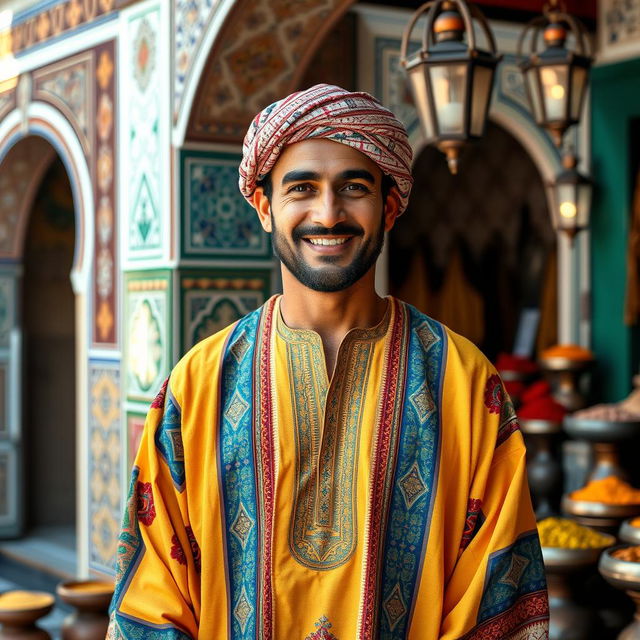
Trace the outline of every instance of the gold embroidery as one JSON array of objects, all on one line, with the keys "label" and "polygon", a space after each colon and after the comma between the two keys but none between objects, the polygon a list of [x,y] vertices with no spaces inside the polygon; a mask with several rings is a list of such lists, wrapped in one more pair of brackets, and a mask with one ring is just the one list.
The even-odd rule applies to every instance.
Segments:
[{"label": "gold embroidery", "polygon": [[376,341],[384,336],[389,325],[390,310],[380,324],[370,329],[356,329],[349,332],[340,347],[331,385],[327,377],[321,338],[313,331],[289,329],[278,314],[277,330],[287,344],[288,369],[293,407],[296,456],[296,477],[289,543],[293,557],[303,565],[317,569],[330,569],[341,565],[351,557],[357,543],[356,508],[356,483],[361,423],[369,371]]}]

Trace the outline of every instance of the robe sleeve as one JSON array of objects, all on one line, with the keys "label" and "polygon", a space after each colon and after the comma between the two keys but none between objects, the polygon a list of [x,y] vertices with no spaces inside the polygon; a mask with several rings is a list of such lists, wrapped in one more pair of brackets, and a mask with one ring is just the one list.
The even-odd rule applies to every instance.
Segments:
[{"label": "robe sleeve", "polygon": [[445,586],[444,605],[440,636],[441,640],[480,640],[489,639],[514,640],[546,640],[548,636],[548,604],[544,566],[527,481],[524,443],[511,402],[496,374],[490,376],[485,390],[488,426],[482,434],[496,439],[484,464],[480,464],[471,484],[466,517],[456,564]]},{"label": "robe sleeve", "polygon": [[116,586],[110,610],[109,640],[140,638],[159,638],[175,640],[189,640],[197,637],[198,627],[195,611],[199,609],[200,550],[189,523],[185,486],[184,453],[182,442],[180,408],[166,382],[149,410],[133,470],[117,552],[116,569]]}]

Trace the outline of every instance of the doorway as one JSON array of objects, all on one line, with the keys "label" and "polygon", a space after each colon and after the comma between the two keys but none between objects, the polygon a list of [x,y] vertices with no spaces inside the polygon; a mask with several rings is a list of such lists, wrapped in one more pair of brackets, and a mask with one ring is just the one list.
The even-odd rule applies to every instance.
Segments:
[{"label": "doorway", "polygon": [[74,257],[75,237],[75,219],[71,186],[63,163],[57,156],[46,172],[35,197],[25,237],[23,268],[22,304],[23,358],[24,497],[25,531],[28,537],[46,540],[63,549],[75,551],[76,499],[75,299],[70,277]]}]

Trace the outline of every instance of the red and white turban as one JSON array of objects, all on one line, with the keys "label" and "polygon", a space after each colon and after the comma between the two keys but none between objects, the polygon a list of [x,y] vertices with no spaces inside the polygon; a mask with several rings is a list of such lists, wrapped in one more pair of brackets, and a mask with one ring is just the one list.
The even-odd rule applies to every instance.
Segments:
[{"label": "red and white turban", "polygon": [[240,176],[239,183],[240,191],[250,203],[258,182],[270,172],[276,163],[281,152],[286,146],[311,138],[324,138],[344,144],[356,149],[368,157],[380,167],[381,171],[394,179],[400,195],[400,214],[406,208],[413,180],[411,174],[412,152],[405,128],[388,109],[384,108],[374,97],[364,92],[349,92],[339,87],[320,83],[304,91],[297,92],[267,107],[257,115],[250,126],[243,143],[243,157],[239,170]]}]

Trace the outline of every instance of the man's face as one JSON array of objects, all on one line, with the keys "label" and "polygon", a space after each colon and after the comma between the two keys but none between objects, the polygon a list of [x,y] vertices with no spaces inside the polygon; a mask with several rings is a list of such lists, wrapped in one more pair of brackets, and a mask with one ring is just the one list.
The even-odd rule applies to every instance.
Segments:
[{"label": "man's face", "polygon": [[266,230],[272,231],[274,252],[290,272],[304,285],[316,291],[333,292],[346,289],[362,278],[373,267],[382,248],[385,230],[391,227],[394,215],[387,214],[381,191],[381,170],[369,158],[351,147],[331,141],[310,139],[291,145],[283,151],[271,173],[272,189],[270,217],[261,219]]}]

